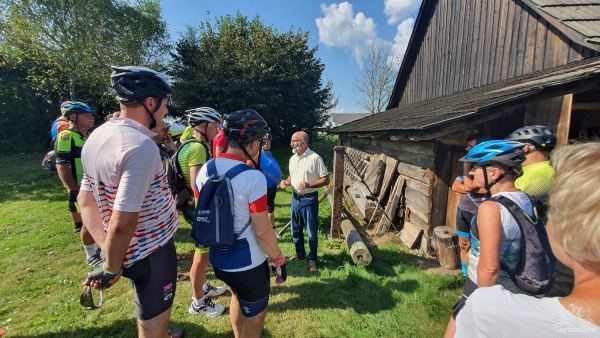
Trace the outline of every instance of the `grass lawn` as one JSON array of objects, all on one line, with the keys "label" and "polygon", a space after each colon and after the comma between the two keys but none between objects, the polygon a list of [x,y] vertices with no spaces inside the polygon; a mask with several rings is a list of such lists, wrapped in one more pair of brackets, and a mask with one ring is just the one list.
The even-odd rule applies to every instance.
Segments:
[{"label": "grass lawn", "polygon": [[[40,169],[41,154],[33,155],[13,155],[0,157],[0,272],[0,327],[6,328],[10,337],[135,337],[135,321],[131,287],[125,278],[104,293],[105,303],[101,309],[87,311],[79,306],[80,285],[89,268],[83,264],[84,255],[78,236],[72,232],[72,224],[67,209],[66,194],[57,177]],[[367,268],[353,266],[344,243],[327,241],[325,235],[329,229],[330,209],[325,201],[320,207],[320,229],[319,256],[321,269],[319,275],[309,275],[305,261],[288,263],[289,278],[285,284],[276,287],[273,277],[270,301],[264,336],[272,337],[424,337],[441,336],[448,318],[450,306],[458,296],[461,282],[458,278],[423,272],[419,267],[423,259],[409,254],[402,246],[390,242],[372,249],[373,263]],[[187,337],[231,337],[232,333],[227,315],[212,319],[190,316],[187,312],[191,295],[190,282],[179,282],[171,319],[171,326],[185,326]],[[182,220],[176,238],[177,253],[188,257],[180,263],[179,272],[188,272],[193,246],[190,236],[190,226]],[[289,221],[290,192],[280,192],[277,196],[276,222],[280,228]],[[279,242],[287,256],[295,254],[288,231]],[[229,297],[224,295],[215,301],[228,307]],[[215,285],[222,285],[210,272],[209,278]],[[286,154],[284,150],[275,154]]]}]

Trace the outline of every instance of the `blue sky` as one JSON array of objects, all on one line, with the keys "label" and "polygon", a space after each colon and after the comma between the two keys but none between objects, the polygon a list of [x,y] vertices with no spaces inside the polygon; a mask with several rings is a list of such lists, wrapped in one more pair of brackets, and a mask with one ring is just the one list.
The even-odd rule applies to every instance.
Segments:
[{"label": "blue sky", "polygon": [[354,84],[359,77],[361,60],[373,42],[388,45],[402,55],[410,36],[421,0],[365,0],[343,1],[289,0],[162,0],[162,14],[167,23],[172,40],[176,41],[187,25],[196,26],[207,18],[211,19],[228,14],[235,15],[238,11],[244,15],[251,17],[259,15],[265,24],[271,25],[281,31],[300,30],[309,32],[311,46],[318,46],[317,55],[325,65],[324,82],[332,80],[335,96],[338,100],[336,111],[351,113],[363,112],[356,102],[357,93]]}]

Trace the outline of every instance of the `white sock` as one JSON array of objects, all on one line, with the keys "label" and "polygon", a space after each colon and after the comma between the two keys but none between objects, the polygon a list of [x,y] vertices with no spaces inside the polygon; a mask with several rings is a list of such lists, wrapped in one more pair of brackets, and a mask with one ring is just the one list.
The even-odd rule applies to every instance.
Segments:
[{"label": "white sock", "polygon": [[203,285],[203,290],[205,293],[208,292],[208,281],[206,281]]},{"label": "white sock", "polygon": [[86,254],[86,258],[88,259],[92,256],[95,255],[98,249],[97,245],[94,243],[95,244],[87,245],[83,245],[84,250]]}]

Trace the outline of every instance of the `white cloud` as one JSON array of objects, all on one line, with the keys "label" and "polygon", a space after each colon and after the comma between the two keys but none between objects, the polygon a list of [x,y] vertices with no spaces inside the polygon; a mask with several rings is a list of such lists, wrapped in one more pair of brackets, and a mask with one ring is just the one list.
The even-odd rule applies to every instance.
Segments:
[{"label": "white cloud", "polygon": [[410,12],[416,8],[420,4],[421,0],[384,0],[384,13],[388,18],[388,24],[392,25],[402,21],[405,18],[410,15]]},{"label": "white cloud", "polygon": [[401,63],[410,39],[412,33],[415,20],[414,18],[408,18],[398,25],[397,30],[396,36],[394,37],[394,41],[392,47],[392,54],[394,58],[397,67],[399,67]]},{"label": "white cloud", "polygon": [[342,3],[329,5],[321,4],[321,9],[324,16],[316,19],[316,22],[319,33],[319,41],[329,46],[347,48],[352,52],[358,62],[360,63],[370,43],[376,39],[377,34],[376,29],[376,25],[373,19],[365,16],[362,12],[354,13],[352,4],[343,1]]}]

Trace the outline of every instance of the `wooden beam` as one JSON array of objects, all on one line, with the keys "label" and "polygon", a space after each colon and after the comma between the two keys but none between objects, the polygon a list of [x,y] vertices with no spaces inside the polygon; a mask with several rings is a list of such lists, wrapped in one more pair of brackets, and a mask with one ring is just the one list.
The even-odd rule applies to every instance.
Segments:
[{"label": "wooden beam", "polygon": [[573,103],[572,106],[572,111],[581,110],[596,110],[600,111],[600,102],[587,102],[583,103]]},{"label": "wooden beam", "polygon": [[334,163],[333,194],[333,202],[331,206],[332,212],[330,231],[329,236],[332,238],[339,237],[341,233],[342,210],[343,204],[344,164],[345,150],[345,146],[336,146],[334,149]]},{"label": "wooden beam", "polygon": [[557,147],[568,144],[569,131],[570,127],[572,109],[573,99],[573,94],[568,94],[563,97],[562,106],[559,119],[557,130]]},{"label": "wooden beam", "polygon": [[370,264],[372,260],[372,256],[368,248],[359,233],[354,226],[351,221],[346,219],[341,222],[341,228],[346,239],[346,243],[348,247],[350,255],[354,263],[360,266],[366,266]]}]

